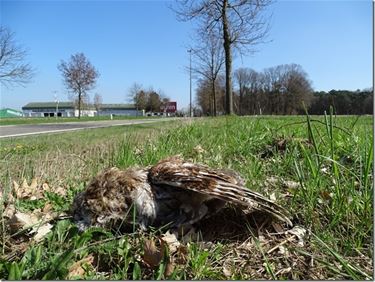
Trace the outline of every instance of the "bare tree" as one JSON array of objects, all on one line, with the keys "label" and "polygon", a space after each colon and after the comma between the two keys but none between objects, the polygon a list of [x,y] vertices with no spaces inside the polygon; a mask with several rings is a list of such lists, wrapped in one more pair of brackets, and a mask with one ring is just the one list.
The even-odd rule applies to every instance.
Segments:
[{"label": "bare tree", "polygon": [[285,65],[286,70],[285,79],[285,92],[284,114],[295,114],[301,111],[303,111],[304,107],[308,107],[311,105],[313,98],[313,90],[309,79],[307,74],[300,65],[296,64]]},{"label": "bare tree", "polygon": [[86,94],[90,90],[94,87],[99,74],[98,72],[85,56],[83,53],[78,53],[71,56],[70,61],[66,62],[62,60],[58,67],[61,72],[63,76],[64,82],[67,88],[73,92],[74,94],[78,95],[78,107],[79,113],[78,118],[82,117],[81,116],[81,105]]},{"label": "bare tree", "polygon": [[102,96],[100,94],[96,93],[94,96],[94,106],[96,110],[98,115],[99,115],[99,113],[101,109],[103,102]]},{"label": "bare tree", "polygon": [[211,85],[211,89],[209,97],[209,110],[211,115],[216,116],[217,112],[216,89],[216,81],[222,69],[222,67],[225,61],[223,49],[222,45],[222,41],[211,32],[207,35],[208,34],[200,32],[200,43],[197,47],[190,49],[194,50],[193,54],[195,59],[194,62],[194,66],[192,67],[192,71],[202,76],[209,81]]},{"label": "bare tree", "polygon": [[218,37],[222,38],[225,56],[226,100],[226,114],[233,114],[232,72],[232,46],[242,54],[251,51],[255,51],[254,46],[264,41],[269,29],[268,21],[263,15],[266,8],[270,4],[272,0],[182,0],[177,2],[177,6],[174,10],[177,14],[178,19],[184,21],[198,19],[201,23],[205,31],[219,30]]},{"label": "bare tree", "polygon": [[29,64],[24,62],[27,54],[26,50],[20,46],[15,44],[14,35],[9,29],[4,27],[0,27],[0,83],[6,86],[10,86],[14,84],[17,84],[22,86],[30,81],[34,74],[34,70],[32,68]]},{"label": "bare tree", "polygon": [[196,101],[197,103],[201,109],[204,115],[210,115],[212,114],[211,110],[212,110],[210,103],[211,89],[210,85],[210,81],[206,78],[198,79],[198,83],[196,91]]},{"label": "bare tree", "polygon": [[139,110],[145,110],[147,105],[148,95],[143,89],[142,85],[135,82],[129,89],[128,91],[128,95],[129,101],[133,102],[137,110],[137,114]]},{"label": "bare tree", "polygon": [[234,73],[235,81],[236,81],[238,85],[239,99],[239,114],[243,116],[244,108],[244,97],[247,93],[249,90],[251,82],[251,79],[254,71],[250,69],[246,68],[238,68]]},{"label": "bare tree", "polygon": [[304,104],[307,108],[311,104],[313,97],[311,83],[308,78],[307,74],[300,65],[294,64],[285,64],[267,68],[256,76],[255,92],[257,92],[262,99],[259,100],[259,107],[261,106],[266,114],[294,114],[299,113],[304,110]]},{"label": "bare tree", "polygon": [[[206,78],[202,77],[201,79],[198,79],[198,83],[196,91],[196,103],[201,109],[204,115],[210,115],[212,114],[211,110],[213,105],[210,105],[210,98],[212,95],[212,81]],[[216,99],[217,107],[216,105],[217,114],[223,114],[225,107],[225,83],[223,83],[223,76],[219,75],[215,82]]]},{"label": "bare tree", "polygon": [[138,93],[142,90],[142,85],[136,82],[134,82],[130,87],[128,90],[128,98],[129,102],[134,102],[135,104],[135,98]]}]

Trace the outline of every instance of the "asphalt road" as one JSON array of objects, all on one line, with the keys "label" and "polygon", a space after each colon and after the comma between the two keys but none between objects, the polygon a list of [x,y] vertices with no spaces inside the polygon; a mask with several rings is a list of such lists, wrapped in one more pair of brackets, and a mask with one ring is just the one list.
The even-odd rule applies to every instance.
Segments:
[{"label": "asphalt road", "polygon": [[55,133],[78,130],[95,128],[99,128],[117,126],[124,126],[129,125],[150,123],[164,121],[168,121],[175,120],[175,118],[162,118],[158,119],[153,119],[131,120],[119,120],[97,121],[76,122],[72,122],[51,124],[36,124],[14,125],[10,125],[0,126],[0,138],[14,137],[31,135],[51,133]]}]

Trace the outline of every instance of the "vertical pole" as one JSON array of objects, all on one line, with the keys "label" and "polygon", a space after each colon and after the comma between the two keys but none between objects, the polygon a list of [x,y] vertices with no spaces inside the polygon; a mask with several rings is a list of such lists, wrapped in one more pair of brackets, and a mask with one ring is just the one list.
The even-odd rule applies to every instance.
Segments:
[{"label": "vertical pole", "polygon": [[192,61],[192,49],[189,49],[188,51],[190,54],[190,66],[189,70],[190,76],[190,105],[189,109],[190,117],[192,117],[192,65],[191,67]]},{"label": "vertical pole", "polygon": [[58,107],[58,103],[57,92],[59,91],[55,90],[53,91],[56,105],[56,108],[55,117],[57,121]]}]

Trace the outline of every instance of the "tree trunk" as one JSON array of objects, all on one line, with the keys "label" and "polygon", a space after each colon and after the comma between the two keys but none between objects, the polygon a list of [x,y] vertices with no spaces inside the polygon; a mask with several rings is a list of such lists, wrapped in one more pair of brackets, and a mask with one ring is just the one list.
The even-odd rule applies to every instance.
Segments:
[{"label": "tree trunk", "polygon": [[208,109],[209,111],[209,115],[212,116],[213,114],[213,108],[212,97],[212,93],[209,93],[208,97],[209,99],[209,105],[208,103],[209,109]]},{"label": "tree trunk", "polygon": [[239,115],[243,115],[242,107],[243,103],[244,90],[242,85],[241,84],[240,82],[239,91],[239,104],[238,108],[239,112]]},{"label": "tree trunk", "polygon": [[82,96],[81,91],[79,91],[78,96],[78,109],[79,113],[78,117],[80,120],[81,114],[81,100]]},{"label": "tree trunk", "polygon": [[226,114],[230,115],[233,114],[233,102],[232,87],[231,72],[232,64],[231,45],[231,41],[229,31],[229,25],[226,12],[227,10],[228,1],[224,0],[223,3],[222,15],[223,31],[223,37],[224,43],[223,43],[225,55],[225,63],[226,71],[225,69],[226,85]]},{"label": "tree trunk", "polygon": [[213,104],[213,116],[217,116],[216,100],[216,90],[215,81],[212,81],[212,88]]}]

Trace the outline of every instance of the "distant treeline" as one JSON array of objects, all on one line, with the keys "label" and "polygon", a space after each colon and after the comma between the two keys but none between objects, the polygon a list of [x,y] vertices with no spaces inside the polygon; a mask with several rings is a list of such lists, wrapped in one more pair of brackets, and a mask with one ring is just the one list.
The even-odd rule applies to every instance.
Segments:
[{"label": "distant treeline", "polygon": [[369,114],[373,114],[373,93],[370,89],[361,91],[359,90],[355,91],[339,90],[332,90],[328,92],[320,91],[322,92],[314,92],[312,102],[308,110],[310,114],[316,114],[318,115],[324,113],[324,111],[329,112],[329,107],[333,106],[335,114],[340,115],[350,115]]},{"label": "distant treeline", "polygon": [[[286,115],[305,114],[306,108],[309,114],[322,115],[325,111],[328,113],[331,105],[336,115],[348,115],[369,114],[373,114],[373,93],[371,89],[353,91],[341,90],[332,90],[328,92],[314,92],[307,74],[300,65],[294,64],[286,64],[268,68],[260,72],[254,70],[249,68],[242,68],[235,70],[234,75],[235,87],[233,93],[234,110],[237,115]],[[197,100],[197,106],[194,110],[196,115],[220,115],[225,113],[225,78],[220,74],[215,81],[215,87],[212,87],[212,81],[208,79],[202,79],[198,80],[198,86],[196,92]],[[216,102],[216,106],[212,105]]]}]

